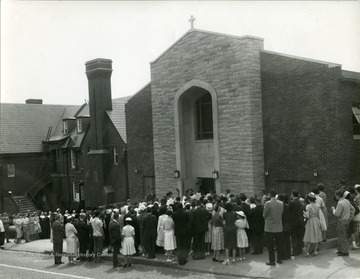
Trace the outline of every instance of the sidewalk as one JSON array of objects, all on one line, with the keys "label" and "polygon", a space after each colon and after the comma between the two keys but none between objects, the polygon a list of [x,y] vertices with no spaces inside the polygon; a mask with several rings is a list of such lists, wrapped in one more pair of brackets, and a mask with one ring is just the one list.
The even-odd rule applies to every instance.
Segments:
[{"label": "sidewalk", "polygon": [[[360,250],[349,250],[351,256],[345,257],[340,257],[336,255],[336,248],[326,248],[333,246],[334,241],[329,241],[322,246],[318,255],[314,257],[305,258],[304,256],[298,256],[293,259],[285,261],[280,265],[270,267],[265,264],[268,260],[267,252],[261,255],[253,255],[247,254],[246,260],[233,263],[227,266],[219,263],[213,263],[210,256],[203,260],[194,260],[190,258],[188,262],[185,266],[179,266],[176,262],[172,263],[166,262],[164,255],[157,254],[157,260],[149,260],[142,257],[133,257],[133,264],[141,264],[192,271],[210,273],[218,275],[225,275],[233,277],[264,278],[325,278],[353,278],[360,278]],[[50,254],[52,250],[52,244],[49,239],[44,240],[39,240],[21,244],[9,243],[4,244],[3,248],[6,250],[21,251],[32,253],[41,253]],[[106,249],[103,254],[105,261],[111,261],[111,255],[105,253]],[[66,251],[66,243],[64,240],[64,251]]]}]

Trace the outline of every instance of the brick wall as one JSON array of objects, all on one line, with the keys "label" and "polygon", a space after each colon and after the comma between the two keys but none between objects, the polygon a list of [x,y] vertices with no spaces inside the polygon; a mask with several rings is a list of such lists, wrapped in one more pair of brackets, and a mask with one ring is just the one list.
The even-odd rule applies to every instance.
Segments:
[{"label": "brick wall", "polygon": [[177,91],[185,84],[193,79],[197,79],[209,83],[215,88],[218,100],[219,142],[220,163],[219,178],[222,190],[228,188],[237,194],[241,191],[251,194],[258,191],[264,186],[263,165],[263,148],[262,125],[260,66],[259,52],[263,47],[263,40],[255,38],[245,37],[239,38],[195,30],[188,33],[158,59],[151,64],[151,71],[152,81],[151,85],[152,97],[154,140],[154,154],[157,194],[163,194],[171,189],[174,193],[177,186],[173,176],[173,171],[176,167],[174,123],[174,98]]},{"label": "brick wall", "polygon": [[[351,91],[346,94],[341,77],[341,66],[330,67],[326,64],[297,59],[266,52],[261,52],[261,61],[264,140],[265,162],[265,170],[269,171],[269,175],[266,179],[266,189],[279,188],[280,184],[288,183],[289,189],[299,183],[308,184],[306,193],[321,182],[325,184],[326,192],[328,196],[327,207],[331,208],[333,193],[337,189],[340,179],[349,182],[354,181],[356,172],[359,168],[358,154],[359,144],[352,138],[352,128],[351,95],[354,99],[354,88],[347,90]],[[330,217],[330,231],[334,231],[334,218]],[[318,177],[313,177],[314,170],[318,170]]]},{"label": "brick wall", "polygon": [[143,177],[146,176],[154,177],[154,160],[153,137],[152,111],[151,104],[151,86],[149,84],[131,98],[125,106],[126,112],[127,142],[128,171],[129,185],[129,190],[130,198],[136,201],[144,198],[147,193],[147,189],[144,189],[143,182]]}]

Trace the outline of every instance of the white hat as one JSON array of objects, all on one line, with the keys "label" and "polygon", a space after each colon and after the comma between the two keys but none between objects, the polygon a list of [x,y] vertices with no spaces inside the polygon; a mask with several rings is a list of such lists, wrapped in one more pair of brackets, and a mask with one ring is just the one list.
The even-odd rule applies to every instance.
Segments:
[{"label": "white hat", "polygon": [[355,186],[353,186],[357,189],[360,188],[360,184],[355,184]]},{"label": "white hat", "polygon": [[206,210],[210,211],[213,210],[213,204],[211,203],[207,203],[206,206]]},{"label": "white hat", "polygon": [[128,217],[124,220],[127,221],[131,221],[133,220],[129,217]]},{"label": "white hat", "polygon": [[349,191],[345,191],[343,195],[343,196],[345,199],[348,195],[349,194],[351,193]]},{"label": "white hat", "polygon": [[246,217],[244,212],[242,211],[236,211],[237,214],[245,218]]}]

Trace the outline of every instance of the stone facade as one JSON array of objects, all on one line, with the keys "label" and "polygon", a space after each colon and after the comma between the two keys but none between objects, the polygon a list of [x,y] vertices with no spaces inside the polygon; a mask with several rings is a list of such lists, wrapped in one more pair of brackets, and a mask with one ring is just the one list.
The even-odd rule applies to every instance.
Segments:
[{"label": "stone facade", "polygon": [[198,80],[209,84],[215,89],[217,98],[218,122],[219,175],[220,191],[228,188],[235,192],[244,192],[252,195],[264,187],[262,110],[261,106],[260,51],[264,48],[262,39],[251,37],[235,37],[193,30],[187,33],[162,55],[158,59],[151,63],[151,81],[153,120],[155,175],[156,179],[156,189],[158,196],[170,190],[174,191],[178,187],[177,180],[173,178],[173,170],[179,167],[176,162],[174,115],[174,109],[175,95],[179,89],[192,80]]}]

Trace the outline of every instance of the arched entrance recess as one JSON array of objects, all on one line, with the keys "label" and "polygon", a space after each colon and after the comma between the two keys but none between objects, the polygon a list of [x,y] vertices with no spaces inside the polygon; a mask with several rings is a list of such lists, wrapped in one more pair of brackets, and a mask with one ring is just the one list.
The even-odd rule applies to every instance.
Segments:
[{"label": "arched entrance recess", "polygon": [[[174,103],[175,136],[176,152],[176,168],[181,171],[177,184],[179,190],[183,195],[185,190],[191,188],[195,190],[200,190],[198,182],[204,181],[211,182],[213,170],[218,172],[220,177],[219,146],[218,121],[218,107],[216,90],[211,84],[198,80],[194,79],[182,86],[176,93]],[[204,101],[206,104],[210,99],[212,111],[212,137],[207,135],[203,136],[199,135],[199,126],[201,122],[198,118],[200,114],[198,107]],[[218,194],[221,192],[220,179],[214,180],[214,188]]]}]

